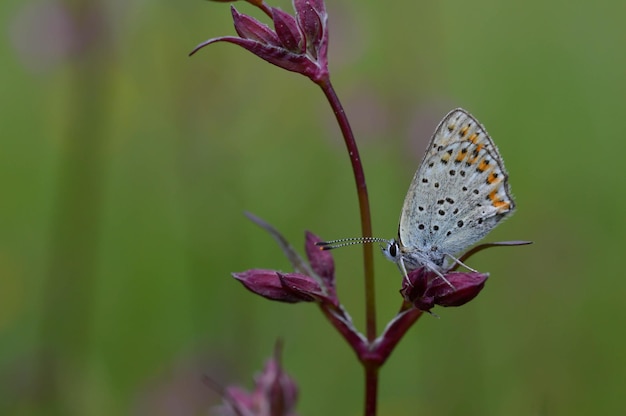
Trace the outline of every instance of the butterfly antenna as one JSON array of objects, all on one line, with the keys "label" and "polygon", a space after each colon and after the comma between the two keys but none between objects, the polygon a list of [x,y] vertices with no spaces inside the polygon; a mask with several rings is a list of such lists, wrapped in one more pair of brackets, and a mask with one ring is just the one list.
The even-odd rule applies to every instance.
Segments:
[{"label": "butterfly antenna", "polygon": [[320,247],[322,251],[323,250],[329,250],[351,245],[361,244],[365,244],[377,242],[388,242],[388,240],[386,239],[374,237],[357,237],[355,238],[348,238],[326,241],[317,242],[316,245]]}]

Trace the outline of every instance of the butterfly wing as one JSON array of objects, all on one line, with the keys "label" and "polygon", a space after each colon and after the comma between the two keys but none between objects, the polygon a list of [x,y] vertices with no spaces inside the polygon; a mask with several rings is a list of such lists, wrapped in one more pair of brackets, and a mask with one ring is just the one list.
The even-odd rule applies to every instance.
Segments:
[{"label": "butterfly wing", "polygon": [[[437,128],[410,186],[403,205],[399,227],[399,237],[401,244],[409,250],[415,249],[422,252],[438,252],[440,256],[457,253],[480,240],[502,220],[513,212],[515,207],[508,183],[508,176],[497,148],[485,130],[476,119],[463,109],[455,109],[445,116]],[[443,259],[433,259],[436,263]]]}]

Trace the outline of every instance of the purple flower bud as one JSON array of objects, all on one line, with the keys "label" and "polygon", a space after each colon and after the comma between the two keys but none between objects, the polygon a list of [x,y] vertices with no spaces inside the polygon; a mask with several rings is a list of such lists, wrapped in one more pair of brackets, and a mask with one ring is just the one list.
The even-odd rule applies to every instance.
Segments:
[{"label": "purple flower bud", "polygon": [[277,8],[272,8],[273,20],[276,32],[283,46],[288,50],[297,54],[302,54],[305,50],[305,44],[304,37],[294,17],[283,11]]},{"label": "purple flower bud", "polygon": [[239,273],[232,273],[233,277],[238,280],[249,290],[268,299],[273,300],[290,303],[314,301],[314,297],[307,292],[311,291],[315,293],[321,293],[320,288],[316,281],[312,278],[307,276],[295,273],[281,274],[274,270],[256,269],[252,269]]},{"label": "purple flower bud", "polygon": [[428,286],[432,279],[429,272],[427,272],[425,268],[419,268],[408,273],[408,280],[403,278],[403,284],[400,292],[405,299],[407,301],[411,303],[417,308],[424,311],[430,311],[434,306],[434,298],[431,296],[427,296],[426,293]]},{"label": "purple flower bud", "polygon": [[302,28],[306,41],[308,52],[316,59],[320,56],[326,56],[327,50],[327,19],[328,17],[325,8],[324,2],[320,0],[294,0],[294,7],[296,11],[296,17],[298,21],[298,25]]},{"label": "purple flower bud", "polygon": [[429,311],[436,305],[447,307],[452,306],[460,306],[470,301],[477,296],[483,287],[489,275],[475,272],[470,273],[452,272],[445,274],[446,279],[454,288],[437,275],[422,268],[413,271],[408,274],[410,285],[405,279],[401,293],[407,302],[411,303],[417,308],[424,311]]},{"label": "purple flower bud", "polygon": [[426,296],[433,296],[435,304],[446,307],[453,306],[460,306],[470,301],[476,297],[483,288],[486,281],[489,275],[475,272],[466,273],[456,272],[451,272],[445,275],[446,279],[455,287],[452,288],[440,278],[433,280],[426,292]]},{"label": "purple flower bud", "polygon": [[326,305],[332,305],[335,309],[340,305],[336,294],[334,283],[334,262],[331,254],[321,250],[314,244],[321,239],[308,231],[305,237],[305,249],[309,259],[309,263],[302,259],[285,238],[270,224],[250,213],[245,215],[270,234],[277,242],[294,268],[295,273],[283,273],[273,270],[255,269],[240,273],[233,273],[234,277],[239,280],[251,291],[269,299],[292,303],[306,301],[313,301]]},{"label": "purple flower bud", "polygon": [[236,386],[230,386],[225,389],[224,396],[224,404],[216,410],[223,416],[241,416],[245,415],[266,416],[296,416],[295,409],[298,393],[298,389],[293,379],[283,371],[280,361],[280,344],[278,344],[273,357],[267,362],[263,371],[255,379],[255,389],[251,394]]},{"label": "purple flower bud", "polygon": [[323,290],[317,280],[311,277],[298,273],[281,273],[274,270],[258,269],[252,269],[239,273],[232,273],[233,277],[241,282],[250,291],[271,300],[289,303],[308,302],[317,302],[331,304],[337,307],[338,301],[334,292],[328,293]]},{"label": "purple flower bud", "polygon": [[235,28],[240,37],[242,38],[260,42],[269,45],[280,46],[281,42],[277,35],[266,25],[251,17],[240,13],[232,6],[231,11],[233,18]]},{"label": "purple flower bud", "polygon": [[334,306],[338,306],[338,300],[334,292],[330,293],[327,293],[322,290],[317,280],[310,277],[294,273],[288,274],[284,274],[278,273],[279,278],[284,289],[291,292],[303,301],[314,301],[322,303],[331,304]]},{"label": "purple flower bud", "polygon": [[267,8],[263,2],[249,1],[270,14],[274,23],[275,31],[251,17],[240,13],[231,5],[235,28],[239,37],[228,36],[213,38],[199,44],[189,55],[192,55],[205,46],[218,42],[229,42],[240,46],[268,62],[287,70],[300,73],[319,83],[328,78],[327,46],[328,42],[327,15],[322,0],[298,0],[294,2],[297,18],[290,15],[276,8]]},{"label": "purple flower bud", "polygon": [[294,415],[293,411],[298,395],[297,385],[282,369],[280,361],[280,344],[276,348],[274,357],[267,362],[263,371],[256,379],[256,389],[255,393],[259,393],[264,397],[268,398],[270,412],[269,415]]}]

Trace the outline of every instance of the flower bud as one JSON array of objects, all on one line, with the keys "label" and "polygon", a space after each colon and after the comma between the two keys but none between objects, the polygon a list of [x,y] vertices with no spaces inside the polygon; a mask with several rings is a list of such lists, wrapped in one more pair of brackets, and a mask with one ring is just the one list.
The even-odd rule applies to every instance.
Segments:
[{"label": "flower bud", "polygon": [[205,46],[218,42],[229,42],[240,46],[270,63],[287,70],[300,73],[319,83],[328,78],[327,44],[328,39],[327,14],[322,0],[294,0],[295,17],[277,8],[267,8],[261,1],[247,0],[271,15],[274,25],[274,31],[254,18],[240,13],[231,5],[231,9],[235,28],[239,37],[229,36],[213,38],[199,44],[189,55],[192,55]]},{"label": "flower bud", "polygon": [[215,410],[222,416],[240,416],[244,415],[267,416],[296,416],[295,407],[298,395],[298,389],[295,381],[283,371],[280,361],[280,342],[276,347],[274,355],[266,364],[264,369],[255,379],[255,390],[249,393],[238,386],[228,386],[224,392],[224,404]]},{"label": "flower bud", "polygon": [[454,286],[454,289],[440,278],[434,280],[426,292],[426,296],[433,296],[435,304],[446,307],[453,306],[460,306],[474,299],[480,292],[483,288],[486,281],[489,275],[476,272],[465,273],[457,272],[451,272],[445,275],[446,279]]},{"label": "flower bud", "polygon": [[315,298],[307,293],[311,291],[316,293],[321,291],[318,283],[311,277],[295,273],[281,274],[274,270],[258,269],[253,269],[242,272],[232,274],[234,278],[238,280],[250,291],[271,300],[273,300],[290,303],[305,302],[311,302]]},{"label": "flower bud", "polygon": [[401,293],[405,300],[411,303],[417,308],[424,311],[429,311],[436,305],[447,307],[452,306],[460,306],[475,298],[483,288],[488,275],[475,272],[468,273],[454,272],[449,272],[444,275],[447,282],[435,273],[428,271],[424,268],[419,268],[408,273],[408,283],[405,279]]}]

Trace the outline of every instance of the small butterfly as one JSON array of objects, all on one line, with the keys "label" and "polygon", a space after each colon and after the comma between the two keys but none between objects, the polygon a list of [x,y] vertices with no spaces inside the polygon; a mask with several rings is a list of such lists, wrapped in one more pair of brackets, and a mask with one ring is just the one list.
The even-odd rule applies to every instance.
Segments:
[{"label": "small butterfly", "polygon": [[401,212],[397,238],[392,240],[370,237],[342,239],[319,243],[323,250],[354,244],[376,242],[383,242],[382,251],[388,259],[396,263],[407,280],[407,272],[424,266],[449,283],[444,276],[452,264],[457,263],[474,271],[456,258],[455,254],[478,242],[503,220],[514,212],[515,206],[508,182],[508,176],[502,159],[494,143],[480,123],[465,110],[458,108],[447,114],[437,127],[422,161],[411,182]]}]

